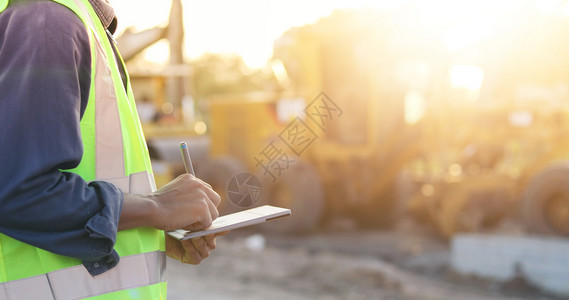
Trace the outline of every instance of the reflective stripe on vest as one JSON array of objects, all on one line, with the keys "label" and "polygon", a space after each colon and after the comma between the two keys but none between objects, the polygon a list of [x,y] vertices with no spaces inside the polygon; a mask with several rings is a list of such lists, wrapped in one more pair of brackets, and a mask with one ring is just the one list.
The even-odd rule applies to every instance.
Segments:
[{"label": "reflective stripe on vest", "polygon": [[[123,61],[116,61],[113,49],[99,20],[94,22],[93,18],[98,18],[93,10],[88,10],[81,0],[52,0],[67,6],[74,5],[71,10],[80,11],[79,15],[87,26],[91,29],[92,51],[94,57],[92,82],[94,94],[96,101],[89,101],[81,123],[82,127],[82,136],[93,136],[93,139],[84,139],[84,148],[94,147],[90,143],[95,140],[95,151],[85,154],[79,166],[72,171],[82,174],[86,180],[103,180],[115,184],[123,191],[137,194],[148,193],[156,189],[150,166],[147,149],[130,88],[130,83],[127,87],[123,86],[118,67]],[[130,175],[148,172],[146,176],[142,175],[135,177]]]},{"label": "reflective stripe on vest", "polygon": [[159,283],[165,281],[164,274],[166,263],[165,257],[160,251],[138,254],[121,258],[120,264],[125,268],[114,268],[96,277],[92,277],[82,265],[67,268],[36,276],[8,282],[0,284],[0,299],[80,299],[131,288]]},{"label": "reflective stripe on vest", "polygon": [[[94,296],[98,299],[106,297],[110,299],[158,299],[165,298],[166,286],[164,275],[165,249],[163,232],[152,228],[137,228],[118,232],[115,249],[121,257],[119,264],[114,268],[94,278],[86,271],[79,260],[54,254],[21,242],[0,234],[0,283],[0,299],[74,299]],[[87,181],[100,180],[111,182],[125,192],[136,193],[151,193],[155,188],[148,153],[129,84],[124,88],[117,65],[123,62],[115,59],[114,51],[96,14],[87,0],[52,0],[69,8],[81,19],[86,26],[91,48],[91,86],[88,104],[81,120],[81,135],[83,139],[84,153],[81,162],[77,168],[68,171],[77,173]],[[5,7],[7,0],[0,0],[0,14]],[[30,296],[36,289],[42,297]]]}]

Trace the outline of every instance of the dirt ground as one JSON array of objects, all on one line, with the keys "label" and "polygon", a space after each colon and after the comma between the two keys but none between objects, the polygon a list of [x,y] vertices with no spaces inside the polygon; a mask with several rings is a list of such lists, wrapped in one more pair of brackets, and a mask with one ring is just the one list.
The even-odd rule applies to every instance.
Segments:
[{"label": "dirt ground", "polygon": [[184,265],[173,260],[168,259],[168,299],[179,299],[556,299],[529,286],[520,280],[504,283],[498,283],[477,278],[469,278],[453,273],[449,266],[450,252],[447,242],[442,241],[426,228],[409,221],[405,221],[391,231],[360,231],[350,226],[332,226],[313,234],[301,236],[266,234],[260,234],[258,228],[240,229],[218,240],[218,247],[207,260],[196,266]]}]

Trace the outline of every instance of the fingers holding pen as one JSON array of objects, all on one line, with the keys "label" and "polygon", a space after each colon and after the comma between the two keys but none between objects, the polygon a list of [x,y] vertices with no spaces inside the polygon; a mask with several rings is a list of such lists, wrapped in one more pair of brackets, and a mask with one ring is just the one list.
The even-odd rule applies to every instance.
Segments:
[{"label": "fingers holding pen", "polygon": [[191,174],[193,170],[187,149],[187,145],[184,142],[181,146],[182,154],[186,168],[191,173],[186,173],[179,176],[159,190],[150,195],[155,204],[156,209],[152,216],[154,227],[165,230],[172,230],[182,228],[193,231],[205,229],[211,225],[212,221],[216,219],[219,215],[217,208],[221,200],[220,196],[215,192],[209,184]]},{"label": "fingers holding pen", "polygon": [[[186,142],[180,142],[180,149],[186,173],[191,174],[193,178],[200,182],[204,187],[209,199],[213,202],[215,209],[220,203],[221,199],[219,195],[214,191],[211,185],[200,179],[196,177],[192,163],[188,147]],[[214,209],[215,213],[212,210],[212,215],[213,219],[217,218],[217,210]]]},{"label": "fingers holding pen", "polygon": [[199,186],[193,186],[194,191],[201,193],[202,198],[206,205],[199,207],[205,211],[199,212],[198,213],[202,218],[195,223],[191,224],[185,229],[190,230],[201,230],[210,226],[211,224],[219,215],[217,208],[221,200],[220,196],[217,193],[207,186],[202,183],[204,182],[191,175],[187,174],[190,176],[194,183],[197,181]]},{"label": "fingers holding pen", "polygon": [[219,195],[201,181],[191,174],[183,174],[178,177],[151,195],[157,208],[154,217],[154,227],[165,230],[171,230],[180,228],[184,228],[190,230],[200,230],[209,227],[214,219],[219,216],[216,206],[220,201]]},{"label": "fingers holding pen", "polygon": [[206,201],[211,218],[211,221],[215,220],[219,215],[217,208],[221,201],[221,198],[218,193],[213,190],[210,185],[198,178],[190,174],[185,174],[185,176],[189,176],[191,181],[197,185],[192,188],[198,189],[204,193],[204,198]]}]

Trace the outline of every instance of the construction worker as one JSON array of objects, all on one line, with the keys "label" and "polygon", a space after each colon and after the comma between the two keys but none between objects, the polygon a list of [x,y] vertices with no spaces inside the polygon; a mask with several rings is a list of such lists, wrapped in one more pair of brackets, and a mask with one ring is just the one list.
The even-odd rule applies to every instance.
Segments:
[{"label": "construction worker", "polygon": [[207,227],[218,215],[216,207],[221,200],[209,185],[189,174],[182,175],[156,192],[147,149],[136,111],[128,76],[111,36],[117,26],[113,10],[105,0],[0,0],[0,299],[77,299],[90,297],[116,299],[164,299],[166,295],[165,268],[165,254],[186,263],[197,264],[215,248],[215,235],[181,242],[164,235],[164,231],[179,228],[198,230]]}]

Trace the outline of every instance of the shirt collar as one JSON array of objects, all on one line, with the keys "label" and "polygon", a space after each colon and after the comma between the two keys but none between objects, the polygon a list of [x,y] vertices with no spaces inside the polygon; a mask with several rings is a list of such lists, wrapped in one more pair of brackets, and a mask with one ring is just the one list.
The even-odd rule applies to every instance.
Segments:
[{"label": "shirt collar", "polygon": [[106,0],[88,0],[94,9],[102,23],[103,26],[111,32],[111,34],[115,32],[117,24],[116,16],[112,7]]}]

